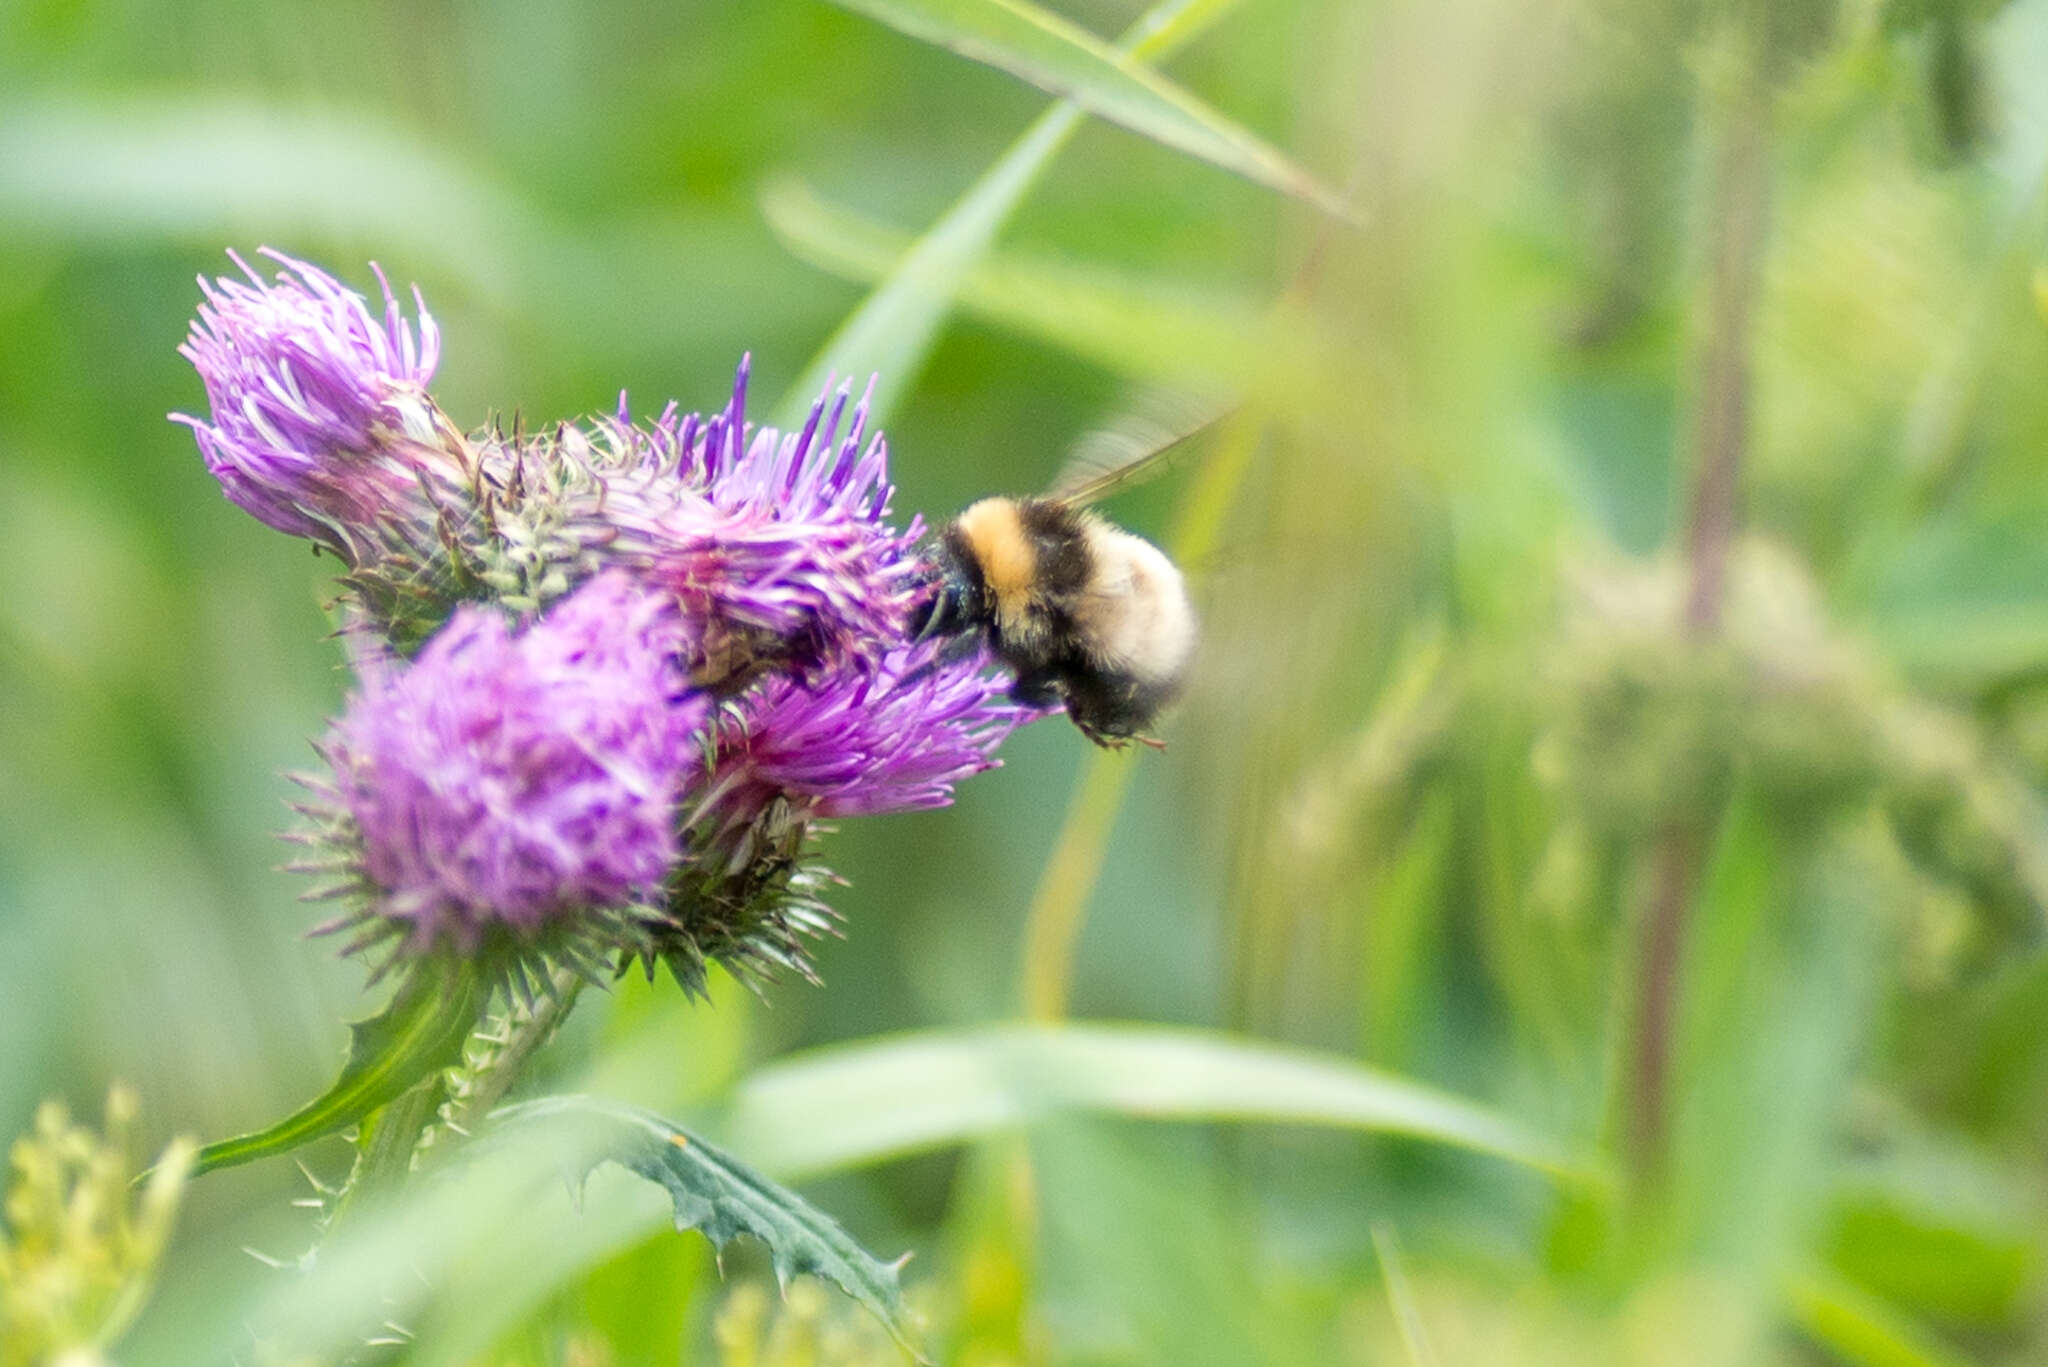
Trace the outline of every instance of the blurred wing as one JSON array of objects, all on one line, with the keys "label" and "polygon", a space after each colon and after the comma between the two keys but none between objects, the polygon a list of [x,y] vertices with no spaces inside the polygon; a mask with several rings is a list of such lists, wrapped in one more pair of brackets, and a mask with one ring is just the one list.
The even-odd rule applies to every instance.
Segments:
[{"label": "blurred wing", "polygon": [[1088,505],[1161,472],[1189,441],[1230,413],[1232,407],[1181,395],[1152,393],[1112,425],[1086,433],[1075,443],[1063,468],[1045,497],[1068,506]]}]

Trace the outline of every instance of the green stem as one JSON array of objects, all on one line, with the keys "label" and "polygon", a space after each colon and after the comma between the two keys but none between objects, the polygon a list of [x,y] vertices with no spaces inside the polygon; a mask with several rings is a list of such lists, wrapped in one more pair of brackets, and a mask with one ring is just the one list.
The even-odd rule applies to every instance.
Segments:
[{"label": "green stem", "polygon": [[411,1170],[411,1162],[420,1138],[433,1122],[445,1096],[445,1076],[437,1071],[365,1119],[360,1125],[356,1161],[338,1199],[327,1231],[349,1220],[356,1211],[403,1185]]},{"label": "green stem", "polygon": [[551,1038],[579,994],[584,979],[569,969],[556,969],[543,993],[529,1006],[515,1006],[472,1034],[452,1083],[448,1071],[437,1071],[364,1120],[357,1141],[358,1157],[335,1208],[333,1223],[339,1223],[353,1210],[402,1185],[418,1162],[448,1134],[460,1142],[496,1108],[516,1083],[534,1054]]},{"label": "green stem", "polygon": [[585,980],[571,969],[555,969],[548,988],[529,1008],[523,1006],[510,1013],[503,1034],[490,1055],[471,1072],[469,1084],[450,1107],[446,1124],[460,1134],[472,1133],[502,1101],[516,1083],[533,1055],[549,1040],[570,1011]]}]

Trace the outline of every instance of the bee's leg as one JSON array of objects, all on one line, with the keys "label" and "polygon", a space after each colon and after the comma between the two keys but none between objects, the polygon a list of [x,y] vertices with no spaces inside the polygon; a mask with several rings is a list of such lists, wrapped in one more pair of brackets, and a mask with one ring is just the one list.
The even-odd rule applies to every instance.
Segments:
[{"label": "bee's leg", "polygon": [[1009,692],[1010,699],[1026,706],[1050,708],[1066,700],[1060,673],[1051,667],[1017,671]]}]

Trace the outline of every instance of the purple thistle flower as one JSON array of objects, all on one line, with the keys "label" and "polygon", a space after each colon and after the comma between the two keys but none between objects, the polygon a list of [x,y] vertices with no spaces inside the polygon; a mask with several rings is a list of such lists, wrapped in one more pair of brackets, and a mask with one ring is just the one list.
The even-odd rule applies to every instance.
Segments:
[{"label": "purple thistle flower", "polygon": [[763,976],[784,968],[812,978],[804,938],[828,931],[836,918],[821,897],[836,879],[807,855],[814,820],[946,805],[958,780],[997,765],[992,752],[1016,725],[1041,714],[1006,701],[1007,680],[987,673],[982,658],[946,658],[937,643],[905,644],[898,641],[873,668],[846,661],[834,674],[810,684],[778,676],[721,709],[711,725],[712,758],[685,796],[685,851],[664,910],[635,928],[642,941],[622,956],[664,962],[686,990],[702,993],[707,959],[719,958],[744,975]]},{"label": "purple thistle flower", "polygon": [[769,670],[809,674],[848,658],[870,662],[905,614],[919,571],[912,549],[920,527],[899,531],[887,523],[886,442],[866,433],[867,400],[851,406],[846,389],[820,399],[798,433],[749,428],[745,416],[748,364],[743,358],[728,404],[707,418],[668,407],[650,425],[636,425],[626,404],[585,427],[563,424],[532,438],[493,432],[465,440],[426,393],[439,357],[439,333],[416,289],[417,336],[380,271],[383,313],[316,267],[265,250],[284,269],[268,284],[236,256],[247,278],[200,282],[206,297],[182,351],[200,371],[211,405],[210,422],[179,413],[229,498],[272,527],[326,544],[348,563],[346,606],[360,653],[375,655],[386,641],[404,655],[434,633],[460,602],[492,597],[515,615],[533,615],[596,574],[618,567],[672,594],[700,644],[689,670],[698,683],[730,695]]},{"label": "purple thistle flower", "polygon": [[989,673],[982,657],[942,660],[937,643],[892,648],[876,670],[844,670],[812,688],[778,677],[744,700],[739,735],[722,740],[708,790],[729,821],[746,818],[777,797],[786,797],[818,817],[856,816],[947,805],[955,782],[999,765],[992,752],[1019,722],[1037,715],[1008,701],[1006,679]]},{"label": "purple thistle flower", "polygon": [[695,674],[701,684],[734,692],[764,668],[810,673],[846,657],[870,663],[899,631],[922,568],[914,551],[920,523],[900,532],[886,521],[893,488],[886,479],[887,442],[866,434],[867,400],[855,405],[842,438],[848,391],[819,399],[800,432],[749,428],[744,417],[750,358],[743,358],[727,408],[707,419],[669,406],[645,428],[635,424],[623,395],[616,414],[594,421],[591,432],[560,428],[538,454],[543,465],[570,472],[566,522],[576,540],[594,548],[594,563],[623,566],[674,594],[686,615],[702,624],[705,654]]},{"label": "purple thistle flower", "polygon": [[352,949],[402,935],[401,954],[445,944],[470,953],[499,931],[525,944],[552,927],[574,932],[585,913],[659,900],[661,885],[678,858],[677,804],[707,705],[683,687],[674,660],[688,645],[686,629],[671,604],[618,574],[600,576],[516,635],[496,612],[465,606],[409,665],[388,664],[374,671],[324,746],[334,775],[322,794],[353,830],[359,911],[328,928],[368,925]]},{"label": "purple thistle flower", "polygon": [[623,395],[614,414],[528,433],[460,435],[426,392],[439,358],[439,333],[416,290],[413,324],[380,272],[382,311],[317,268],[266,250],[282,270],[270,284],[235,257],[247,278],[200,282],[206,298],[183,349],[207,386],[210,420],[181,416],[229,498],[274,528],[325,544],[346,560],[344,612],[363,685],[322,747],[333,772],[313,781],[316,857],[298,867],[340,874],[351,911],[325,929],[357,931],[351,950],[390,944],[395,958],[447,949],[486,956],[502,977],[522,978],[542,962],[663,961],[691,988],[714,957],[742,970],[806,969],[801,937],[831,924],[819,894],[831,877],[806,857],[817,819],[945,805],[959,779],[993,766],[995,746],[1034,711],[1013,704],[985,658],[910,640],[906,620],[929,571],[918,547],[922,524],[892,525],[886,444],[846,385],[826,392],[794,433],[747,424],[748,359],[743,359],[727,404],[708,416],[668,408],[636,422]]},{"label": "purple thistle flower", "polygon": [[208,468],[231,500],[274,529],[320,541],[355,564],[366,532],[390,520],[395,511],[418,513],[422,466],[460,467],[447,450],[454,435],[425,392],[439,359],[439,332],[416,290],[417,338],[380,270],[384,304],[381,318],[365,298],[317,268],[266,248],[262,253],[281,267],[275,283],[266,283],[244,260],[229,253],[248,279],[199,280],[206,298],[180,352],[195,365],[206,387],[212,421],[174,413],[171,418],[192,428]]}]

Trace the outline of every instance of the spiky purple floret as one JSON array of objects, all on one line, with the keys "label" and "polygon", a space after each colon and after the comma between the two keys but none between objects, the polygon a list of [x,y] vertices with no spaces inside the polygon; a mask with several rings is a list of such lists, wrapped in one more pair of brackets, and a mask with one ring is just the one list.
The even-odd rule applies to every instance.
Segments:
[{"label": "spiky purple floret", "polygon": [[266,248],[262,254],[281,267],[274,283],[266,283],[241,257],[229,253],[247,279],[199,280],[205,298],[181,351],[196,367],[206,387],[212,421],[181,414],[170,415],[193,429],[207,465],[231,500],[274,529],[322,541],[351,559],[356,530],[381,521],[392,504],[418,500],[412,443],[431,443],[440,436],[425,388],[439,362],[439,332],[416,289],[417,336],[380,271],[383,306],[381,317],[364,297],[315,267]]},{"label": "spiky purple floret", "polygon": [[693,734],[704,720],[705,702],[683,686],[674,660],[689,644],[674,605],[614,573],[592,581],[517,634],[494,611],[463,607],[408,666],[386,666],[353,701],[327,742],[336,798],[356,827],[375,920],[402,928],[409,951],[444,942],[472,951],[493,930],[506,929],[523,938],[580,913],[653,899],[678,856],[677,800],[696,755]]},{"label": "spiky purple floret", "polygon": [[569,458],[589,462],[603,478],[608,562],[626,564],[676,594],[686,610],[729,626],[750,627],[790,647],[804,669],[844,657],[871,662],[883,643],[900,637],[904,614],[922,571],[913,546],[923,531],[919,521],[900,531],[886,521],[894,487],[887,481],[887,445],[881,434],[867,434],[867,397],[854,406],[842,437],[850,396],[845,386],[817,400],[803,429],[750,428],[744,416],[751,358],[742,358],[728,406],[708,418],[669,406],[647,425],[635,424],[623,394],[616,414],[598,420],[589,439],[572,431],[558,436]]},{"label": "spiky purple floret", "polygon": [[893,647],[872,670],[846,669],[808,687],[787,679],[774,679],[737,705],[744,722],[730,723],[720,739],[717,765],[700,800],[717,811],[719,827],[747,822],[779,796],[820,817],[852,816],[941,806],[950,803],[955,782],[998,765],[993,752],[1015,727],[1039,714],[1007,701],[1005,678],[989,673],[981,656],[946,660],[935,643]]}]

